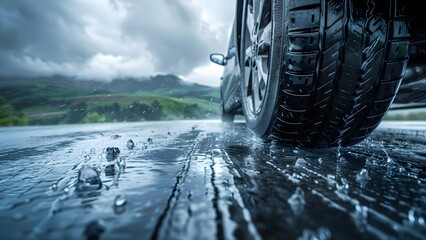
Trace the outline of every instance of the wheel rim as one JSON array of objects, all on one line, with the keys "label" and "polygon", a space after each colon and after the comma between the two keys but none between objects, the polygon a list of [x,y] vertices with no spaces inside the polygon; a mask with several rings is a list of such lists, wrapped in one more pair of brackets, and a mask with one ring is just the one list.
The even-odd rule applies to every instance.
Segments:
[{"label": "wheel rim", "polygon": [[272,27],[271,14],[271,0],[248,0],[246,7],[245,17],[243,50],[244,68],[244,96],[248,110],[253,114],[258,114],[262,109],[268,84],[269,68],[272,35],[271,32]]}]

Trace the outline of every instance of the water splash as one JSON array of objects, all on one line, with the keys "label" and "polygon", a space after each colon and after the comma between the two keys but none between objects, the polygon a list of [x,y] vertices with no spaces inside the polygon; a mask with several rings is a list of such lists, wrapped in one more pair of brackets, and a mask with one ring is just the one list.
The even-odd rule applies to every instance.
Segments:
[{"label": "water splash", "polygon": [[86,225],[84,232],[86,239],[100,239],[100,235],[105,231],[105,227],[102,225],[104,225],[101,221],[97,220],[93,220]]},{"label": "water splash", "polygon": [[335,179],[337,178],[335,176],[331,174],[327,174],[327,183],[330,187],[334,187],[336,184],[337,183]]},{"label": "water splash", "polygon": [[348,193],[349,185],[349,184],[346,178],[341,178],[341,182],[336,184],[336,189],[340,192],[346,194]]},{"label": "water splash", "polygon": [[368,207],[364,206],[362,206],[358,204],[358,205],[355,206],[355,212],[351,214],[351,216],[357,228],[360,232],[364,232],[366,229],[368,225],[367,219],[368,217]]},{"label": "water splash", "polygon": [[310,229],[304,229],[301,237],[298,238],[298,240],[327,240],[331,239],[331,231],[327,228],[323,227],[319,227],[317,231],[314,231]]},{"label": "water splash", "polygon": [[105,175],[108,176],[114,176],[115,174],[116,169],[115,164],[110,164],[106,166],[105,167]]},{"label": "water splash", "polygon": [[127,147],[130,151],[131,150],[135,147],[135,144],[132,139],[129,139],[127,142]]},{"label": "water splash", "polygon": [[58,199],[63,200],[68,199],[71,195],[72,194],[69,188],[67,187],[65,187],[62,192],[62,194],[60,198]]},{"label": "water splash", "polygon": [[383,151],[386,155],[386,162],[389,164],[395,164],[395,162],[389,155],[385,147],[384,148],[383,140],[381,143],[381,147]]},{"label": "water splash", "polygon": [[84,167],[79,170],[76,188],[77,191],[88,191],[100,189],[102,186],[102,182],[100,178],[99,173],[95,168],[88,167]]},{"label": "water splash", "polygon": [[421,208],[417,207],[413,207],[409,210],[408,215],[408,219],[410,224],[412,225],[416,225],[425,226],[425,220],[424,213]]},{"label": "water splash", "polygon": [[127,156],[124,156],[120,157],[120,158],[118,162],[118,166],[119,164],[120,169],[125,169],[127,164],[127,160],[128,158]]},{"label": "water splash", "polygon": [[115,197],[113,206],[115,214],[120,214],[124,212],[125,210],[125,206],[127,203],[127,201],[124,195],[120,194]]},{"label": "water splash", "polygon": [[117,134],[115,134],[111,136],[112,139],[116,139],[121,138],[121,136]]},{"label": "water splash", "polygon": [[296,162],[295,163],[295,167],[305,167],[307,164],[306,160],[305,160],[302,158],[298,158]]},{"label": "water splash", "polygon": [[114,204],[115,207],[119,207],[124,206],[127,202],[127,201],[124,196],[125,195],[120,195],[122,194],[118,195],[115,197]]},{"label": "water splash", "polygon": [[304,193],[303,190],[299,187],[298,186],[294,194],[289,198],[287,202],[288,202],[295,216],[298,216],[303,212],[306,201],[305,203]]},{"label": "water splash", "polygon": [[120,153],[120,149],[116,147],[108,147],[106,150],[106,158],[108,161],[112,161],[117,158]]},{"label": "water splash", "polygon": [[53,183],[50,188],[51,191],[57,191],[58,190],[58,186],[57,183]]},{"label": "water splash", "polygon": [[95,148],[90,148],[89,154],[92,155],[96,155],[96,151]]},{"label": "water splash", "polygon": [[145,143],[143,143],[142,148],[142,150],[144,150],[148,149],[148,145]]},{"label": "water splash", "polygon": [[356,181],[360,183],[364,183],[369,180],[370,180],[369,173],[367,169],[364,168],[362,169],[357,173],[356,177]]}]

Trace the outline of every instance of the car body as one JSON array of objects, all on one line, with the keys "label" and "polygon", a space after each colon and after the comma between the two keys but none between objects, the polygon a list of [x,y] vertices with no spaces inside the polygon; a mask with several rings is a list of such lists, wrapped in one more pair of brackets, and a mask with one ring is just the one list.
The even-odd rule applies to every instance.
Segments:
[{"label": "car body", "polygon": [[[426,107],[426,31],[424,26],[425,18],[416,8],[413,3],[392,0],[384,1],[336,1],[316,0],[294,1],[275,1],[237,0],[235,16],[229,41],[228,53],[224,54],[211,54],[211,61],[225,66],[221,80],[222,120],[232,121],[234,115],[244,115],[250,129],[257,135],[265,139],[274,138],[284,143],[305,146],[323,146],[352,145],[365,139],[378,124],[389,109],[422,107]],[[323,99],[330,102],[324,109],[311,110],[310,116],[301,116],[298,121],[292,122],[293,116],[283,120],[286,111],[269,105],[286,105],[288,96],[297,95],[291,101],[304,101],[301,96],[309,95],[311,103],[306,105],[305,109],[310,109],[319,104],[314,97],[325,93],[318,90],[326,84],[319,84],[326,78],[320,75],[328,70],[321,65],[330,58],[329,49],[322,49],[330,42],[339,47],[338,51],[340,58],[329,60],[330,64],[336,63],[338,67],[334,74],[351,74],[344,69],[354,68],[360,58],[359,69],[353,73],[359,75],[360,81],[345,89],[344,84],[349,85],[353,82],[350,78],[336,77],[333,81],[334,95]],[[243,59],[250,58],[258,50],[256,44],[260,46],[262,41],[253,40],[252,34],[257,30],[262,39],[267,31],[272,31],[267,56],[268,80],[261,79],[267,86],[259,90],[260,108],[253,102],[252,113],[244,107],[244,101],[250,97],[248,92],[257,92],[249,89],[256,84],[260,84],[260,80],[249,80],[256,77],[244,77],[247,69]],[[306,126],[313,129],[316,122],[327,125],[330,133],[334,127],[328,125],[327,120],[339,127],[339,131],[344,131],[350,128],[351,136],[342,137],[340,132],[332,133],[333,137],[324,136],[315,141],[305,135],[318,135],[318,129],[302,134],[294,133]],[[305,78],[305,85],[312,85],[309,91],[299,86],[300,82],[290,80],[295,71],[297,76],[307,76],[305,69],[311,67],[306,62],[307,56],[313,56],[317,61],[312,72],[313,78]],[[310,36],[311,42],[318,39],[319,47],[314,49],[304,46],[304,51],[292,51],[290,45],[299,40],[290,38],[300,35]],[[326,111],[344,105],[347,97],[346,114],[332,113],[318,121],[312,115],[319,113],[327,115]],[[358,43],[351,45],[351,41],[371,39],[364,47],[356,48]],[[273,68],[274,57],[280,52],[283,63]],[[334,30],[336,35],[341,33],[342,37],[334,41],[332,36],[324,36]],[[304,109],[294,109],[297,104],[290,108],[290,113],[298,113]],[[377,71],[377,76],[366,76],[370,79],[360,79],[373,71]],[[361,123],[363,117],[372,118],[371,122],[367,124]],[[250,64],[249,69],[260,68],[258,63]],[[292,90],[288,90],[288,82],[297,84]],[[267,20],[255,20],[254,28],[250,26],[251,22],[250,18]],[[308,27],[293,27],[298,21]],[[367,111],[368,105],[375,105],[376,110]],[[366,57],[373,48],[377,48],[377,52]],[[353,91],[345,97],[344,93],[347,89]],[[382,41],[382,48],[376,47],[378,41]],[[364,128],[364,134],[353,133]],[[285,130],[297,125],[290,133]],[[367,81],[371,85],[362,89]],[[349,121],[359,122],[348,126]],[[322,16],[320,12],[326,12],[327,17]],[[320,135],[331,135],[327,131]],[[274,81],[281,81],[274,87]],[[358,98],[365,98],[357,104]],[[373,66],[365,68],[369,63]],[[270,101],[268,94],[273,96]],[[265,13],[265,8],[271,9]],[[258,27],[264,23],[264,28]],[[357,91],[363,94],[358,96]],[[277,41],[281,43],[274,46]],[[252,93],[254,100],[256,94]],[[383,58],[377,58],[381,54]],[[372,16],[363,17],[368,14]]]}]

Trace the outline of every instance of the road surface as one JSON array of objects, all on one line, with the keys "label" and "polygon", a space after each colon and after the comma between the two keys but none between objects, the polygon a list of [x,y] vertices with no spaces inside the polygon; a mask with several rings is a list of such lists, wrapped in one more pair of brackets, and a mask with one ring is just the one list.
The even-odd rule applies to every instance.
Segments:
[{"label": "road surface", "polygon": [[364,142],[350,148],[306,149],[282,146],[276,143],[266,143],[254,137],[246,128],[244,123],[224,124],[217,121],[168,121],[162,122],[102,124],[0,128],[0,239],[426,239],[426,122],[385,122]]}]

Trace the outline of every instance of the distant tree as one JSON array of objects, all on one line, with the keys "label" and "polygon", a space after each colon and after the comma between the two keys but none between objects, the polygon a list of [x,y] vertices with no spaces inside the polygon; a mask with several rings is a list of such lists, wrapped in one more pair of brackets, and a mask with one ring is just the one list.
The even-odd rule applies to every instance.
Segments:
[{"label": "distant tree", "polygon": [[6,101],[4,97],[0,95],[0,125],[3,126],[27,125],[27,120],[23,115],[22,113],[16,112],[15,111],[11,105]]},{"label": "distant tree", "polygon": [[158,100],[154,100],[149,109],[145,115],[145,119],[150,120],[160,120],[164,118],[165,116],[165,114],[163,112],[163,107]]},{"label": "distant tree", "polygon": [[96,112],[89,112],[84,118],[84,122],[87,123],[101,123],[106,121],[106,117]]},{"label": "distant tree", "polygon": [[185,106],[184,111],[184,118],[187,119],[191,119],[198,118],[199,116],[199,109],[198,104],[189,104]]},{"label": "distant tree", "polygon": [[120,107],[120,105],[119,104],[115,102],[111,107],[110,110],[110,115],[114,122],[115,121],[122,121],[123,119],[123,114],[121,114]]},{"label": "distant tree", "polygon": [[115,104],[109,105],[97,106],[91,109],[94,112],[96,112],[105,117],[105,121],[107,122],[111,122],[122,121],[123,119],[123,114],[121,109],[118,103],[113,103]]},{"label": "distant tree", "polygon": [[70,106],[68,110],[67,119],[67,123],[80,123],[84,122],[84,118],[87,114],[87,104],[84,102],[80,102],[80,103],[73,105]]},{"label": "distant tree", "polygon": [[141,119],[145,119],[145,115],[147,114],[150,109],[151,108],[147,105],[140,102],[136,102],[136,101],[132,103],[128,108],[122,109],[122,114],[124,118],[124,121],[140,121]]}]

